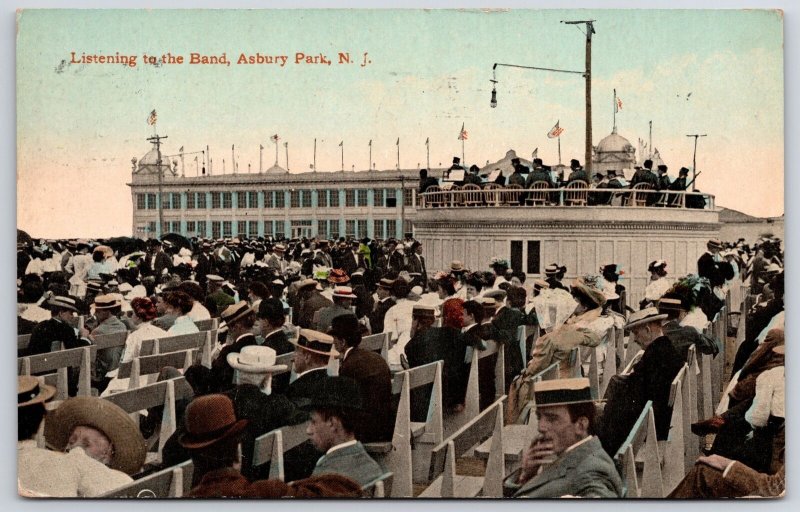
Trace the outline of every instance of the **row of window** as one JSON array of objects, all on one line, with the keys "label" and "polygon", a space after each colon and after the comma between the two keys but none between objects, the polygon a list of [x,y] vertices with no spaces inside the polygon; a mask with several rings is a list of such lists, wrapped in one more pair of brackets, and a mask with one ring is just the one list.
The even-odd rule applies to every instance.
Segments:
[{"label": "row of window", "polygon": [[[186,193],[185,209],[196,209],[232,209],[234,193],[236,196],[237,208],[259,208],[259,196],[263,197],[263,207],[281,209],[286,208],[286,199],[283,191],[239,191],[237,192],[192,192]],[[317,208],[338,208],[340,204],[340,191],[331,189],[317,190],[291,190],[289,194],[289,205],[293,208],[312,208],[312,193],[317,192]],[[368,189],[345,189],[344,194],[344,207],[368,207]],[[392,208],[398,207],[395,189],[373,189],[373,205]],[[140,210],[157,210],[156,193],[136,193],[136,208]],[[163,209],[182,209],[181,193],[165,193],[163,203]],[[414,206],[415,189],[404,189],[404,206]]]},{"label": "row of window", "polygon": [[[233,227],[233,221],[186,221],[186,230],[182,233],[180,221],[164,221],[163,233],[173,232],[183,234],[187,236],[209,236],[213,238],[230,237],[234,236]],[[317,219],[316,224],[316,235],[321,238],[337,239],[341,236],[360,238],[368,236],[368,220],[358,219],[346,219],[344,233],[340,233],[340,221],[336,219]],[[236,236],[259,237],[259,222],[261,222],[263,235],[280,238],[284,237],[284,222],[280,220],[274,221],[270,220],[260,221],[236,221]],[[383,238],[396,236],[397,219],[373,219],[372,238]],[[292,221],[292,228],[308,228],[305,232],[310,236],[314,221],[308,220]],[[147,224],[147,232],[156,233],[156,222],[152,221]],[[413,226],[411,220],[406,220],[404,232],[412,232]]]}]

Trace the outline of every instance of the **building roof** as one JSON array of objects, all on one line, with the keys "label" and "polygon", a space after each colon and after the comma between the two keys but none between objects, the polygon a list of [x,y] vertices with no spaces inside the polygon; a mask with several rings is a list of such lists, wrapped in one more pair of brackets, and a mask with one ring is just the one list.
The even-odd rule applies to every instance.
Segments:
[{"label": "building roof", "polygon": [[596,153],[610,153],[614,152],[633,153],[635,150],[628,140],[617,133],[615,128],[613,132],[601,140],[595,148]]},{"label": "building roof", "polygon": [[719,221],[723,223],[760,223],[767,222],[768,219],[756,217],[744,213],[736,210],[723,207],[720,207],[719,214]]}]

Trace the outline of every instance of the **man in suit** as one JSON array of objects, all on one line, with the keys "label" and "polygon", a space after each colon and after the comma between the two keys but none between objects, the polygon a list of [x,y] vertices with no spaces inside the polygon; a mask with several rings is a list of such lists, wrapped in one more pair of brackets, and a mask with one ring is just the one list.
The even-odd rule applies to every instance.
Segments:
[{"label": "man in suit", "polygon": [[730,498],[748,496],[775,497],[785,492],[786,483],[785,466],[781,461],[778,471],[773,474],[759,472],[741,462],[727,458],[716,454],[699,457],[697,462],[675,489],[669,494],[667,498],[684,498],[688,499],[709,498]]},{"label": "man in suit", "polygon": [[309,410],[311,416],[307,432],[313,445],[324,454],[318,461],[312,475],[338,474],[351,478],[363,486],[380,477],[385,471],[371,458],[355,435],[356,426],[354,413],[363,409],[358,382],[348,377],[338,376],[327,378],[319,382],[314,398],[303,407]]},{"label": "man in suit", "polygon": [[[80,333],[92,341],[97,336],[127,332],[127,327],[118,318],[122,304],[120,299],[112,295],[97,295],[94,300],[95,314],[98,324],[91,332],[84,328]],[[110,380],[107,373],[118,368],[124,347],[125,345],[98,350],[92,369],[92,386],[102,393]]]},{"label": "man in suit", "polygon": [[350,313],[333,318],[330,333],[333,337],[336,349],[342,354],[338,375],[352,378],[359,384],[363,410],[356,418],[356,438],[364,442],[390,441],[393,435],[394,421],[391,405],[392,401],[392,381],[390,369],[385,360],[377,353],[359,348],[362,338],[358,319]]},{"label": "man in suit", "polygon": [[356,240],[353,240],[350,245],[350,249],[346,249],[340,257],[340,263],[338,268],[340,268],[345,271],[348,276],[350,276],[359,268],[366,268],[366,264],[363,255],[359,252],[360,242]]},{"label": "man in suit", "polygon": [[423,279],[427,282],[427,271],[424,257],[422,255],[423,250],[422,245],[419,241],[414,241],[410,248],[410,253],[408,257],[407,269],[410,274],[416,273],[421,275]]},{"label": "man in suit", "polygon": [[527,168],[523,165],[519,164],[521,165],[514,166],[514,172],[509,176],[507,184],[510,186],[513,185],[517,185],[523,187],[525,186],[526,177],[525,174],[527,172]]},{"label": "man in suit", "polygon": [[343,315],[352,314],[352,308],[353,301],[358,298],[353,292],[352,288],[348,286],[338,286],[334,288],[332,297],[333,301],[333,305],[319,310],[319,316],[317,325],[317,329],[322,332],[326,332],[330,329],[332,320],[337,317]]},{"label": "man in suit", "polygon": [[[289,341],[286,332],[283,328],[285,321],[285,316],[282,302],[278,299],[273,297],[271,298],[263,299],[259,305],[257,316],[260,323],[261,332],[263,337],[263,341],[261,345],[272,348],[279,355],[285,354],[293,351],[294,347]],[[288,372],[274,377],[272,385],[273,392],[280,394],[284,394],[288,388],[290,375]]]},{"label": "man in suit", "polygon": [[332,269],[333,265],[333,261],[332,257],[330,253],[330,246],[328,240],[320,240],[318,249],[315,251],[313,259],[314,265],[327,267]]},{"label": "man in suit", "polygon": [[317,283],[314,279],[306,279],[299,284],[298,289],[298,293],[301,299],[300,308],[295,320],[296,324],[303,328],[307,328],[317,327],[314,324],[314,314],[321,309],[332,306],[333,302],[321,295],[319,291],[316,289]]},{"label": "man in suit", "polygon": [[534,384],[539,436],[535,438],[524,454],[520,471],[514,473],[505,480],[506,494],[515,497],[540,498],[556,498],[564,496],[602,498],[620,498],[624,494],[622,481],[611,458],[605,453],[599,440],[593,433],[595,410],[588,378],[574,378],[543,381]]},{"label": "man in suit", "polygon": [[719,254],[722,247],[722,242],[717,239],[712,239],[707,242],[707,250],[698,260],[698,276],[707,278],[712,282],[715,280],[719,264],[722,260]]},{"label": "man in suit", "polygon": [[[419,189],[419,193],[424,193],[428,187],[433,186],[438,186],[439,184],[438,180],[434,177],[428,177],[428,169],[421,169],[419,173],[420,179]],[[385,206],[381,204],[375,206]]]},{"label": "man in suit", "polygon": [[224,280],[221,276],[213,274],[206,275],[208,295],[206,296],[205,305],[212,317],[220,317],[220,315],[228,306],[233,305],[235,301],[232,296],[226,293],[222,288]]},{"label": "man in suit", "polygon": [[172,258],[167,254],[163,250],[162,242],[157,239],[151,239],[149,243],[150,243],[151,252],[146,259],[147,268],[145,273],[148,275],[160,276],[164,273],[165,269],[167,273],[171,271],[172,267]]},{"label": "man in suit", "polygon": [[375,304],[374,310],[369,316],[372,333],[379,333],[384,332],[384,319],[388,310],[397,304],[391,294],[391,289],[394,281],[389,279],[384,278],[379,281],[376,292],[379,299]]},{"label": "man in suit", "polygon": [[524,288],[511,286],[505,293],[501,290],[492,290],[486,293],[486,297],[491,297],[501,301],[503,296],[506,296],[506,302],[499,307],[491,321],[492,331],[492,339],[505,346],[505,379],[506,387],[510,386],[513,378],[521,372],[525,365],[519,348],[517,335],[519,327],[525,324],[527,317],[523,311],[526,301],[527,293]]},{"label": "man in suit", "polygon": [[206,275],[213,273],[213,262],[211,255],[212,245],[208,242],[202,242],[201,249],[197,257],[197,263],[195,267],[195,276],[198,283],[204,288],[206,287]]},{"label": "man in suit", "polygon": [[295,348],[295,355],[293,361],[293,369],[297,376],[295,380],[289,385],[286,394],[289,399],[298,404],[309,398],[313,395],[316,383],[327,376],[326,367],[332,354],[336,354],[333,342],[333,338],[329,335],[321,332],[308,329],[300,329],[298,340],[289,340]]},{"label": "man in suit", "polygon": [[567,180],[569,184],[574,181],[584,181],[587,185],[590,181],[589,176],[580,164],[580,162],[576,159],[572,159],[570,164],[571,172]]},{"label": "man in suit", "polygon": [[212,361],[211,374],[211,389],[215,392],[223,392],[231,388],[235,385],[233,381],[234,371],[227,359],[228,354],[241,352],[244,347],[258,344],[256,339],[252,332],[256,317],[255,313],[246,301],[240,301],[239,303],[229,306],[223,311],[220,317],[223,322],[227,325],[228,331],[226,344],[220,351],[218,356]]}]

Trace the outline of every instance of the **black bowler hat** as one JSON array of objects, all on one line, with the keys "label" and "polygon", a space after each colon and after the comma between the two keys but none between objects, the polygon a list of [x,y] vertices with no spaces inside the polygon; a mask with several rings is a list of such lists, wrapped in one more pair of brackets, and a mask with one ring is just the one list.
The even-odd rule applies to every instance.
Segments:
[{"label": "black bowler hat", "polygon": [[580,163],[579,160],[575,159],[571,159],[570,166],[573,169],[580,167]]},{"label": "black bowler hat", "polygon": [[679,171],[679,175],[682,176],[687,176],[689,172],[689,169],[685,167],[682,167]]},{"label": "black bowler hat", "polygon": [[330,376],[319,381],[312,386],[307,396],[300,399],[298,404],[300,408],[307,410],[325,409],[330,408],[336,409],[340,408],[354,410],[361,410],[363,406],[361,396],[360,387],[358,382],[351,378],[343,376]]}]

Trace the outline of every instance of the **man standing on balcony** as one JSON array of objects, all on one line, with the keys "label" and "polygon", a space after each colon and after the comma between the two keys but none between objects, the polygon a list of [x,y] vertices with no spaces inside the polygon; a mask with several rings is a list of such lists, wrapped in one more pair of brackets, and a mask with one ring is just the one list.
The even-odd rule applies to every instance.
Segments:
[{"label": "man standing on balcony", "polygon": [[586,172],[580,164],[580,162],[576,159],[572,159],[570,164],[571,172],[568,178],[568,183],[580,180],[588,184],[590,182],[588,174]]}]

